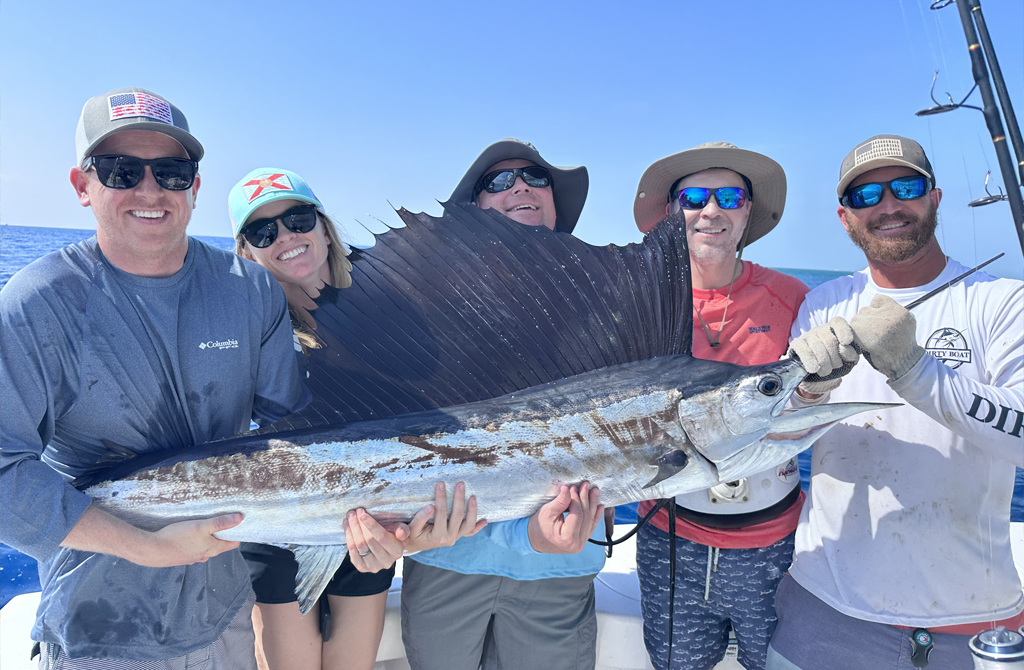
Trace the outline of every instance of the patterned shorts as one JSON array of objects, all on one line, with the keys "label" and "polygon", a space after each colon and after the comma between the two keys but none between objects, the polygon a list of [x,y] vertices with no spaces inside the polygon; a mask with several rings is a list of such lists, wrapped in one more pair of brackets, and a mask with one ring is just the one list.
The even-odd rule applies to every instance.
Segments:
[{"label": "patterned shorts", "polygon": [[[764,669],[767,647],[777,621],[774,606],[775,591],[792,561],[794,533],[767,547],[748,549],[717,549],[676,537],[676,574],[672,647],[672,670],[704,670],[712,668],[723,658],[727,648],[729,627],[735,632],[738,644],[738,660],[747,670]],[[655,669],[662,670],[668,667],[669,583],[669,534],[647,523],[640,531],[637,542],[637,571],[640,584],[645,643]]]}]

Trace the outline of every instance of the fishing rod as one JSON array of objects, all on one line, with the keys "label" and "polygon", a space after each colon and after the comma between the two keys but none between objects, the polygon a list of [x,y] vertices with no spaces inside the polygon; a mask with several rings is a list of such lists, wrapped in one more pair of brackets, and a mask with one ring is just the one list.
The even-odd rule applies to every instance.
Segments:
[{"label": "fishing rod", "polygon": [[[967,42],[975,84],[981,95],[983,103],[982,111],[994,146],[1005,185],[1017,236],[1024,254],[1024,201],[1021,194],[1021,187],[1024,183],[1024,144],[981,9],[980,0],[938,0],[929,7],[937,11],[956,1]],[[1017,160],[1016,171],[1000,118],[1000,110],[1005,118]],[[918,115],[939,113],[967,105],[944,105],[921,111]],[[1002,106],[1001,110],[995,99],[986,60],[992,71],[996,91]]]},{"label": "fishing rod", "polygon": [[981,44],[984,51],[986,60],[992,72],[993,83],[1002,109],[1005,117],[1010,138],[1017,161],[1019,184],[1024,185],[1024,143],[1013,108],[984,18],[979,0],[972,0],[973,4],[972,10]]}]

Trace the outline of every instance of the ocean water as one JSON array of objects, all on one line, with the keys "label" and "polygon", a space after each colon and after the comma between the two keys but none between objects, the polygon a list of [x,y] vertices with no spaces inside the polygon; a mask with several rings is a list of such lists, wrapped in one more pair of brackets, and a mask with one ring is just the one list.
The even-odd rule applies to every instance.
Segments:
[{"label": "ocean water", "polygon": [[[0,288],[6,283],[14,273],[32,261],[61,247],[92,237],[93,231],[87,230],[0,225]],[[34,560],[4,545],[0,545],[0,608],[16,595],[39,590],[38,576]],[[845,272],[781,268],[775,268],[796,277],[812,288],[824,282],[849,273]],[[1016,483],[1010,517],[1015,521],[1024,521],[1024,470],[1018,469],[1016,475]],[[628,523],[636,520],[636,504],[616,507],[616,522]],[[196,236],[201,240],[227,250],[234,249],[234,241],[227,237]],[[799,456],[799,461],[802,484],[806,490],[810,472],[809,451]]]}]

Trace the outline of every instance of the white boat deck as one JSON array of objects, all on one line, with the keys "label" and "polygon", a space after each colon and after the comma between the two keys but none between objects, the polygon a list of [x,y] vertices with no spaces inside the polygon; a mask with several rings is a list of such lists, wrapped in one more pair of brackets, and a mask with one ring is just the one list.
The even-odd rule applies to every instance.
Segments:
[{"label": "white boat deck", "polygon": [[[598,613],[597,670],[648,670],[652,668],[643,644],[638,585],[635,570],[635,543],[630,541],[616,547],[613,556],[596,580],[596,598]],[[0,666],[5,670],[31,670],[37,665],[28,659],[32,645],[29,635],[39,598],[39,593],[17,596],[0,611]],[[389,594],[384,633],[374,670],[409,670],[401,640],[399,603],[401,579],[397,577]],[[1024,523],[1012,523],[1011,528],[1011,544],[1018,570],[1024,584]],[[734,660],[735,650],[731,648],[725,659],[715,670],[741,670],[742,666]],[[632,526],[618,526],[615,535],[619,536]]]}]

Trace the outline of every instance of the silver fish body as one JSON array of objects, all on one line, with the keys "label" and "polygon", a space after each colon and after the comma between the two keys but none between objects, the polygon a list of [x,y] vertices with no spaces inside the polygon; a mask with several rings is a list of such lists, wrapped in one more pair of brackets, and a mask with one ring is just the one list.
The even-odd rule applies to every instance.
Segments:
[{"label": "silver fish body", "polygon": [[[479,515],[492,521],[527,517],[556,495],[561,485],[588,481],[601,488],[601,502],[609,506],[690,492],[758,472],[795,455],[804,445],[772,438],[773,421],[790,431],[815,429],[820,408],[796,421],[782,409],[806,373],[796,360],[748,368],[674,355],[609,367],[485,401],[331,428],[214,443],[195,455],[180,455],[124,477],[90,486],[86,491],[100,507],[140,527],[154,529],[176,521],[242,511],[245,520],[218,537],[304,548],[322,568],[306,570],[303,609],[308,608],[344,555],[343,521],[348,510],[363,506],[381,522],[406,521],[432,501],[436,482],[466,482],[467,494],[478,496]],[[762,441],[775,445],[731,468],[727,481],[720,478],[716,461],[727,464]],[[879,405],[849,408],[838,418]]]}]

